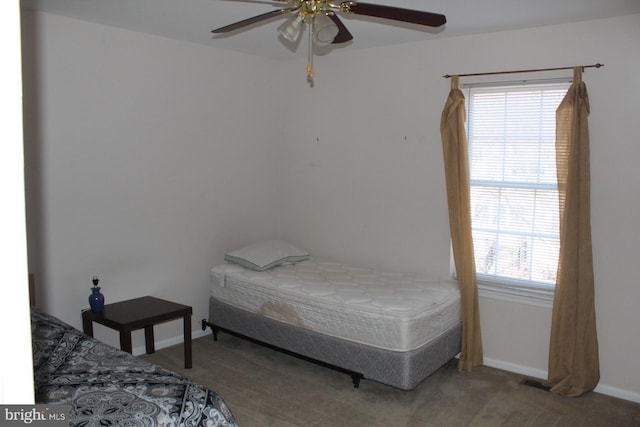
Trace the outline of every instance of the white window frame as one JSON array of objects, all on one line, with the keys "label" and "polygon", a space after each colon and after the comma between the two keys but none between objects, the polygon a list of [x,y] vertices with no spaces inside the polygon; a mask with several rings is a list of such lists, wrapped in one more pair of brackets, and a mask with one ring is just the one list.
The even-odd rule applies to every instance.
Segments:
[{"label": "white window frame", "polygon": [[[548,307],[552,306],[555,289],[555,285],[525,280],[487,275],[481,273],[477,273],[479,295],[491,298],[539,306]],[[475,83],[462,85],[462,90],[465,95],[468,118],[466,125],[468,134],[470,89],[474,88],[483,87],[492,88],[521,86],[524,88],[528,86],[539,85],[564,85],[568,88],[571,82],[567,77],[560,79],[535,80],[521,81],[506,81],[486,83]],[[455,276],[454,262],[452,257],[452,269]]]}]

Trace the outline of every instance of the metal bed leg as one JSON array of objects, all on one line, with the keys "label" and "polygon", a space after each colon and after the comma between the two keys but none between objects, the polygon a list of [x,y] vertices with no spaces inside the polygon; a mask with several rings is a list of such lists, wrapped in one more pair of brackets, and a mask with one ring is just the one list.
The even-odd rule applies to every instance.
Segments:
[{"label": "metal bed leg", "polygon": [[216,341],[218,340],[217,336],[220,329],[214,325],[208,322],[207,319],[202,319],[202,331],[206,330],[207,325],[211,328],[213,336],[213,340]]},{"label": "metal bed leg", "polygon": [[351,376],[354,388],[359,388],[360,382],[360,380],[364,378],[364,375],[355,373],[351,375]]}]

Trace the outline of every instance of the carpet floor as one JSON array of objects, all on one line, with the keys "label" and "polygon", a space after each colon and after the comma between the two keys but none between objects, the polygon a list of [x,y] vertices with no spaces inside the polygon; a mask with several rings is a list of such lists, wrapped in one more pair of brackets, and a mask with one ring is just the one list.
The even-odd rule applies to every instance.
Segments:
[{"label": "carpet floor", "polygon": [[371,381],[362,380],[358,389],[354,388],[349,376],[260,346],[221,332],[217,343],[209,336],[193,340],[193,369],[184,369],[182,345],[173,346],[142,357],[152,362],[187,376],[215,391],[223,397],[241,427],[260,426],[306,426],[480,426],[557,427],[640,426],[640,404],[635,403],[592,392],[578,398],[563,398],[534,387],[522,385],[523,376],[483,366],[476,369],[470,374],[457,372],[455,361],[448,363],[411,391],[403,391]]}]

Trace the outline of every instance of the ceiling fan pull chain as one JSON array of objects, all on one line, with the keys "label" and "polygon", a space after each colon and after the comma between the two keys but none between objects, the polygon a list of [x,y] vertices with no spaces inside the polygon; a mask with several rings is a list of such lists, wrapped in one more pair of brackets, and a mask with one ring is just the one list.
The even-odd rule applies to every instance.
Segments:
[{"label": "ceiling fan pull chain", "polygon": [[312,42],[313,36],[313,16],[309,21],[308,26],[308,30],[309,35],[308,40],[308,55],[307,72],[309,79],[314,79],[313,60],[313,46]]}]

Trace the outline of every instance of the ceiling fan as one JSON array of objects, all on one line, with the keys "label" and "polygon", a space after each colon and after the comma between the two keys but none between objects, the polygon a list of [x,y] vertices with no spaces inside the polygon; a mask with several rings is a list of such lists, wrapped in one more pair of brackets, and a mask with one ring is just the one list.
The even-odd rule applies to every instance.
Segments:
[{"label": "ceiling fan", "polygon": [[313,79],[314,75],[313,66],[313,44],[320,46],[349,42],[353,37],[338,16],[336,12],[381,18],[432,27],[438,27],[446,24],[446,17],[441,14],[367,3],[356,1],[344,1],[337,3],[327,0],[275,0],[276,3],[289,3],[287,7],[265,13],[228,25],[212,30],[214,34],[228,33],[278,16],[287,15],[291,17],[278,28],[279,33],[287,40],[293,43],[298,41],[303,30],[303,23],[309,27],[309,57],[307,65],[307,72],[309,79]]}]

